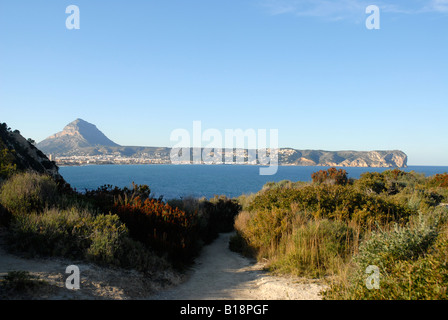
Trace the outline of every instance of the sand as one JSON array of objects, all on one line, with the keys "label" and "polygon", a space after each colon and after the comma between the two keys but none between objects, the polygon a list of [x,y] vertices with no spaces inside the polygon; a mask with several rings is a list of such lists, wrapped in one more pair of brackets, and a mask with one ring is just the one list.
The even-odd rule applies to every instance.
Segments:
[{"label": "sand", "polygon": [[[24,299],[57,300],[77,299],[88,300],[96,299],[117,300],[129,299],[162,300],[310,300],[320,300],[319,293],[326,287],[321,281],[292,277],[274,276],[263,270],[264,264],[258,263],[229,250],[228,243],[231,233],[221,234],[212,244],[205,246],[192,267],[185,274],[163,273],[150,277],[136,271],[102,267],[92,264],[64,259],[30,259],[8,253],[0,244],[0,276],[6,275],[10,271],[26,271],[42,280],[46,281],[47,285],[35,289],[31,292],[23,293],[14,296],[2,294],[1,299]],[[69,274],[65,274],[66,266],[76,264],[80,271],[80,290],[70,290],[65,287],[65,282]]]}]

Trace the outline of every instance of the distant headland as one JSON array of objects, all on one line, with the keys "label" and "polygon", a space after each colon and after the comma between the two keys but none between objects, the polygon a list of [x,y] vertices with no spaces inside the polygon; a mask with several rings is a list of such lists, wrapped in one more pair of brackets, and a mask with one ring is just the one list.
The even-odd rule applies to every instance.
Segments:
[{"label": "distant headland", "polygon": [[[55,134],[38,143],[37,147],[59,165],[109,164],[171,164],[170,155],[172,148],[164,147],[121,146],[111,140],[94,125],[81,119],[77,119],[64,127],[62,131]],[[397,150],[349,151],[301,150],[290,148],[278,148],[278,165],[315,166],[358,167],[407,167],[407,156],[403,151]],[[258,165],[257,161],[247,162],[247,150],[237,148],[230,151],[236,159],[245,159],[241,164]]]}]

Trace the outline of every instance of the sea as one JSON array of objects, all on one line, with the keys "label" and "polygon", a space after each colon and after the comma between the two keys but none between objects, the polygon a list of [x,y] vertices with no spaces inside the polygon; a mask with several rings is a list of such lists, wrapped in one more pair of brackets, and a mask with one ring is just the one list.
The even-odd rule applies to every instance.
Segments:
[{"label": "sea", "polygon": [[[166,164],[154,165],[100,165],[70,166],[60,167],[60,173],[69,184],[79,192],[95,189],[104,185],[123,187],[130,187],[133,182],[137,184],[145,184],[149,186],[152,194],[156,197],[163,196],[163,199],[169,199],[191,197],[204,197],[208,199],[218,195],[224,195],[231,198],[246,194],[256,193],[268,182],[278,182],[283,180],[298,181],[311,181],[312,172],[329,169],[321,166],[279,166],[276,175],[259,175],[260,166],[250,165],[176,165]],[[414,171],[428,176],[448,172],[448,166],[409,166],[405,168],[400,169],[407,172]],[[350,178],[358,179],[363,172],[381,172],[391,168],[376,168],[344,167]]]}]

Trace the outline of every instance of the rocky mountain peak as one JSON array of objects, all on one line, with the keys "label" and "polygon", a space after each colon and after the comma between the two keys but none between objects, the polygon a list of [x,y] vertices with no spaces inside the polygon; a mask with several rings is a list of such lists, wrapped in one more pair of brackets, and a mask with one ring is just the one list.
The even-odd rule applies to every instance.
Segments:
[{"label": "rocky mountain peak", "polygon": [[48,154],[64,152],[66,150],[75,150],[81,148],[100,146],[115,147],[120,146],[108,138],[94,125],[82,119],[78,118],[65,126],[63,130],[49,137],[37,144],[38,147]]}]

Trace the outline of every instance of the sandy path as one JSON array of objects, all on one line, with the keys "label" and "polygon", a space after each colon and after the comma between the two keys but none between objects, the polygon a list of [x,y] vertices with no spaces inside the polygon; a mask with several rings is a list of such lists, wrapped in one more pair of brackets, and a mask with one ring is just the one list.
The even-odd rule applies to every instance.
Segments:
[{"label": "sandy path", "polygon": [[[160,290],[168,283],[172,283],[177,284],[181,283],[183,276],[171,271],[162,271],[151,279],[138,272],[133,270],[125,270],[117,268],[109,268],[101,267],[95,264],[59,258],[37,259],[28,259],[19,255],[11,254],[5,250],[0,229],[0,277],[4,276],[11,271],[27,271],[33,276],[45,281],[48,285],[43,286],[33,290],[32,292],[21,292],[14,295],[0,291],[0,299],[53,300],[112,300],[141,299]],[[80,290],[71,290],[67,289],[65,283],[69,274],[65,273],[66,269],[70,265],[75,265],[79,267],[80,273]]]},{"label": "sandy path", "polygon": [[[187,280],[182,282],[186,277],[171,273],[158,275],[158,279],[151,279],[138,272],[111,268],[105,268],[92,264],[61,259],[28,259],[7,253],[0,244],[0,277],[11,271],[25,270],[45,281],[50,284],[30,294],[12,297],[7,296],[0,299],[54,299],[58,300],[77,299],[89,300],[96,299],[116,300],[121,299],[176,300],[299,300],[320,299],[319,292],[325,288],[321,282],[297,278],[290,278],[273,276],[263,271],[263,265],[250,260],[228,249],[228,243],[231,233],[221,235],[211,244],[203,248],[202,252],[187,275]],[[81,274],[81,289],[76,291],[65,288],[65,279],[69,276],[65,272],[66,267],[74,263],[79,267]],[[164,289],[164,282],[177,284],[169,289]]]},{"label": "sandy path", "polygon": [[228,249],[228,244],[231,233],[222,234],[210,245],[204,247],[202,252],[191,272],[188,280],[180,285],[151,297],[149,299],[170,300],[194,299],[201,300],[225,300],[229,299],[242,300],[320,300],[319,292],[325,288],[322,282],[290,277],[279,277],[270,275],[263,270],[263,265],[250,260]]},{"label": "sandy path", "polygon": [[[94,264],[72,261],[61,259],[27,259],[2,252],[0,252],[0,276],[4,276],[10,271],[28,271],[32,275],[41,280],[44,280],[48,285],[37,288],[31,292],[19,293],[12,296],[8,294],[4,296],[5,292],[0,292],[0,299],[52,300],[116,300],[143,299],[149,294],[160,291],[163,286],[160,281],[154,281],[135,271],[101,267]],[[69,274],[65,273],[66,267],[72,264],[78,265],[80,272],[80,290],[70,290],[65,287],[65,282]],[[165,276],[171,281],[177,276],[180,284],[180,275],[170,275]]]}]

